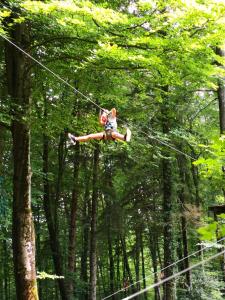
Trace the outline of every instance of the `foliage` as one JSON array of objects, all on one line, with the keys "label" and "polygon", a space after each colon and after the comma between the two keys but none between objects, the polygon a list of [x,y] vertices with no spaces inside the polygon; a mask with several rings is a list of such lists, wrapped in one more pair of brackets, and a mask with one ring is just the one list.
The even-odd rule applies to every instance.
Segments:
[{"label": "foliage", "polygon": [[224,137],[223,135],[220,137],[214,137],[211,141],[210,140],[208,145],[201,145],[199,146],[203,149],[204,155],[195,162],[193,163],[196,165],[200,165],[200,170],[203,177],[209,178],[216,183],[222,187],[224,182],[223,170],[222,167],[225,159],[224,152],[225,143],[224,142]]},{"label": "foliage", "polygon": [[198,233],[200,234],[202,240],[208,240],[206,241],[214,240],[217,238],[222,239],[224,239],[223,238],[225,234],[225,226],[224,224],[225,214],[221,214],[217,216],[218,220],[216,221],[210,220],[209,224],[203,227],[201,227],[198,229]]},{"label": "foliage", "polygon": [[182,292],[182,289],[178,291],[178,296],[180,300],[192,300],[197,299],[206,300],[213,299],[218,300],[223,299],[223,294],[222,296],[221,290],[224,286],[224,284],[220,281],[216,272],[207,270],[208,271],[202,272],[198,272],[194,271],[192,274],[192,287],[188,292],[185,288]]},{"label": "foliage", "polygon": [[[14,26],[29,23],[31,45],[20,45],[34,57],[57,74],[57,78],[33,62],[31,66],[32,86],[32,102],[27,120],[31,130],[32,193],[32,207],[36,230],[37,268],[45,271],[38,273],[40,279],[56,279],[67,284],[72,282],[74,298],[85,299],[89,290],[90,272],[90,245],[93,193],[97,187],[98,204],[96,236],[97,244],[97,293],[100,298],[122,288],[127,281],[131,283],[147,274],[158,271],[164,266],[165,252],[165,226],[171,226],[172,230],[170,244],[174,262],[185,255],[185,235],[187,239],[187,251],[195,251],[198,241],[197,232],[203,240],[215,240],[216,230],[220,237],[224,236],[224,215],[219,216],[218,222],[206,217],[208,206],[217,203],[223,203],[224,174],[221,168],[224,164],[224,136],[218,137],[218,109],[216,104],[218,81],[224,79],[224,59],[214,52],[224,41],[225,6],[223,1],[210,0],[198,1],[175,0],[163,1],[107,1],[50,0],[38,1],[8,1],[9,8],[4,8],[0,14],[0,33],[8,34]],[[132,129],[132,143],[93,141],[79,145],[79,149],[66,146],[65,128],[77,135],[101,131],[98,121],[99,106],[107,108],[116,107],[118,111],[118,131],[124,134],[126,125]],[[176,282],[177,299],[221,299],[220,267],[215,263],[215,271],[193,272],[192,289],[187,293],[186,283],[181,279]],[[7,183],[7,197],[0,196],[0,214],[6,218],[7,231],[0,234],[0,251],[6,256],[4,240],[10,246],[12,237],[9,233],[11,222],[12,167],[11,134],[1,135],[0,131],[0,149],[3,153],[0,157],[0,166]],[[12,106],[12,99],[8,99],[5,78],[5,59],[2,51],[0,57],[1,74],[0,79],[0,125],[10,126],[13,112],[21,108]],[[59,299],[59,288],[50,281],[39,280],[41,299]],[[0,272],[0,283],[3,288],[10,282],[14,287],[11,257],[5,259]],[[69,234],[71,228],[75,231],[75,272],[68,272]],[[52,253],[58,249],[63,275],[48,275],[56,273]],[[97,144],[100,150],[97,178],[94,178],[94,151]],[[77,209],[75,215],[76,227],[71,226],[71,212],[74,208],[74,196],[77,196]],[[59,247],[52,251],[53,239],[49,238],[51,224]],[[48,171],[44,167],[44,145],[48,155]],[[165,195],[165,176],[171,187],[170,194]],[[48,183],[49,207],[46,206],[46,181]],[[12,287],[11,293],[6,299],[15,298],[15,291]],[[169,215],[170,224],[165,224],[164,219]],[[3,293],[9,293],[2,288],[0,298],[4,299]],[[154,279],[152,274],[147,283],[151,284]],[[12,23],[3,26],[10,17]],[[65,79],[74,89],[64,84]],[[123,293],[133,292],[132,287]],[[190,157],[197,159],[193,164]],[[154,299],[153,291],[149,299]],[[170,206],[164,209],[171,199]],[[7,268],[11,271],[5,276]]]},{"label": "foliage", "polygon": [[53,274],[49,274],[43,271],[42,272],[38,272],[37,278],[41,280],[46,279],[50,279],[54,280],[59,279],[63,279],[64,277],[65,276],[60,276]]}]

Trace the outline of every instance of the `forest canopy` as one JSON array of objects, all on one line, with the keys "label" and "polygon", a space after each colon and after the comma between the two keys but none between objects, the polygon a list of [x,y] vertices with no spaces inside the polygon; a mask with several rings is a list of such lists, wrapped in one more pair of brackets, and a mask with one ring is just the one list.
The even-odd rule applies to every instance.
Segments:
[{"label": "forest canopy", "polygon": [[[0,215],[1,220],[0,245],[0,299],[60,299],[67,300],[124,299],[137,292],[141,292],[137,299],[151,300],[224,299],[224,259],[223,254],[209,263],[203,262],[224,249],[225,189],[224,185],[225,111],[225,4],[223,0],[124,0],[106,1],[60,0],[32,1],[2,0],[0,6]],[[104,132],[104,128],[99,123],[99,110],[117,109],[118,130],[122,137],[118,140],[94,139],[92,134]],[[143,289],[185,270],[184,274],[142,293]],[[92,135],[87,142],[79,141],[78,137]],[[203,264],[190,272],[189,268],[199,261]],[[126,141],[127,128],[131,130],[131,142]],[[72,146],[69,133],[78,141]]]}]

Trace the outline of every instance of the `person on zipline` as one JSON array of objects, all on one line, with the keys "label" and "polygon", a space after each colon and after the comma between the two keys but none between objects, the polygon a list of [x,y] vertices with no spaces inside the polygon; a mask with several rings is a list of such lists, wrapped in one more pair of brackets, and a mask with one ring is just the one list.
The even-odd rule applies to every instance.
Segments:
[{"label": "person on zipline", "polygon": [[104,131],[102,132],[77,137],[68,132],[68,136],[70,140],[72,144],[76,144],[76,142],[85,142],[93,139],[96,140],[120,140],[124,141],[129,142],[131,138],[131,132],[128,127],[125,135],[120,134],[117,130],[116,111],[115,107],[110,110],[111,111],[104,109],[101,110],[99,116],[99,121],[102,126],[104,126]]}]

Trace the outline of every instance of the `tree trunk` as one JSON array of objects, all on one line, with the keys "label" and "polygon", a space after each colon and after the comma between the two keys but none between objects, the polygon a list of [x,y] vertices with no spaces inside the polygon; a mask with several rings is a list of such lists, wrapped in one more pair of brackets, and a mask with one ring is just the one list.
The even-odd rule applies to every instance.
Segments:
[{"label": "tree trunk", "polygon": [[64,132],[60,134],[58,148],[58,172],[56,184],[56,191],[54,209],[54,216],[55,230],[58,234],[59,229],[58,226],[59,221],[58,220],[58,209],[60,205],[60,200],[62,185],[63,175],[65,167],[65,155],[64,151],[65,143],[65,136]]},{"label": "tree trunk", "polygon": [[[220,130],[220,134],[223,135],[225,134],[225,78],[221,78],[223,79],[219,79],[219,87],[217,91],[218,96],[219,108],[219,118]],[[220,259],[221,263],[221,267],[223,275],[223,279],[225,282],[225,256],[223,255]],[[216,51],[217,54],[223,58],[225,57],[225,48],[217,48]],[[225,201],[225,189],[224,187],[222,188],[224,199]],[[223,164],[222,169],[223,173],[225,173],[225,168]],[[224,70],[224,66],[223,65],[219,65],[223,68]]]},{"label": "tree trunk", "polygon": [[[172,169],[172,164],[170,156],[170,152],[165,148],[163,150],[163,156],[166,157],[162,159],[162,174],[163,196],[163,210],[164,228],[163,232],[164,238],[164,267],[165,267],[173,263],[173,233],[172,212],[173,192]],[[162,116],[162,126],[164,134],[169,134],[170,128],[170,120],[169,113],[166,101],[165,101],[161,110]],[[163,290],[164,294],[163,299],[166,300],[174,300],[174,283],[171,279],[163,285]],[[165,269],[164,274],[165,279],[173,274],[173,267]],[[164,89],[167,91],[167,88]]]},{"label": "tree trunk", "polygon": [[[9,271],[8,268],[9,268],[8,264],[8,260],[6,259],[4,259],[4,267],[3,265],[4,271],[3,269],[4,279],[3,283],[4,285],[4,300],[8,300],[10,299],[9,294],[9,283],[8,285],[9,277],[9,273],[8,275]],[[3,243],[3,257],[6,258],[7,258],[9,253],[8,254],[8,249],[6,240],[4,238]]]},{"label": "tree trunk", "polygon": [[[182,265],[184,269],[189,268],[189,260],[188,256],[189,254],[188,249],[187,228],[187,223],[186,218],[184,214],[187,194],[187,186],[186,182],[188,181],[187,178],[187,170],[186,166],[187,162],[186,160],[183,156],[179,156],[178,159],[178,164],[180,176],[181,188],[179,192],[179,196],[181,211],[181,233],[183,249],[183,254],[181,258],[186,257],[183,262]],[[191,285],[191,273],[192,272],[188,271],[185,273],[186,279],[186,283],[190,289]]]},{"label": "tree trunk", "polygon": [[115,252],[116,258],[116,290],[117,290],[121,289],[122,285],[121,284],[121,280],[120,263],[120,243],[119,238],[116,238],[116,248],[115,250],[116,254]]},{"label": "tree trunk", "polygon": [[[89,196],[90,192],[89,187],[89,179],[86,179],[85,184],[85,191],[83,207],[82,212],[82,230],[83,228],[82,237],[82,243],[81,264],[81,279],[84,283],[88,284],[88,256],[89,246],[88,242],[90,234],[90,221],[88,211],[89,211],[90,203]],[[84,300],[88,300],[88,288],[86,288],[82,293],[81,299]]]},{"label": "tree trunk", "polygon": [[[82,243],[81,264],[81,274],[80,276],[82,281],[86,284],[85,288],[82,292],[81,299],[84,300],[88,300],[88,263],[89,243],[90,229],[91,209],[90,188],[90,174],[86,170],[85,175],[85,191],[83,204],[82,211]],[[87,158],[84,157],[83,163],[83,167],[85,170],[89,169],[87,163]]]},{"label": "tree trunk", "polygon": [[3,176],[3,171],[4,173],[2,165],[4,150],[4,142],[5,128],[0,125],[0,176]]},{"label": "tree trunk", "polygon": [[106,290],[107,292],[105,281],[104,270],[103,265],[100,258],[99,257],[98,264],[98,275],[97,279],[99,283],[98,287],[99,289],[99,296],[102,298],[100,285],[102,286],[102,289],[103,295],[106,295]]},{"label": "tree trunk", "polygon": [[[183,251],[183,257],[187,257],[184,260],[184,268],[186,269],[190,267],[188,255],[189,255],[188,247],[187,230],[187,222],[185,217],[183,215],[181,218],[181,227],[182,233]],[[184,274],[186,274],[186,282],[189,288],[191,287],[191,273],[192,272],[188,271]]]},{"label": "tree trunk", "polygon": [[[151,255],[152,263],[154,274],[154,283],[157,283],[159,279],[158,276],[157,256],[157,251],[158,239],[155,233],[155,229],[153,226],[151,229],[150,225],[148,228],[149,232],[149,245]],[[160,287],[155,287],[155,297],[154,295],[155,300],[161,300]]]},{"label": "tree trunk", "polygon": [[[114,294],[114,282],[115,278],[114,261],[113,252],[112,229],[111,219],[112,205],[112,199],[114,199],[114,193],[112,181],[112,176],[111,167],[112,163],[110,159],[106,157],[105,165],[105,169],[104,178],[105,178],[104,182],[105,190],[104,197],[106,205],[105,208],[105,220],[107,236],[108,246],[109,269],[109,282],[110,294]],[[116,296],[112,295],[111,299],[114,300]]]},{"label": "tree trunk", "polygon": [[74,168],[73,185],[72,196],[70,208],[70,214],[69,235],[68,256],[68,269],[70,280],[69,279],[68,290],[68,294],[69,294],[71,299],[72,299],[74,292],[74,279],[73,279],[75,270],[75,266],[76,244],[76,233],[77,217],[77,213],[78,191],[78,185],[79,163],[79,144],[77,144],[75,148],[74,159]]},{"label": "tree trunk", "polygon": [[[14,175],[13,178],[13,212],[12,217],[13,251],[14,269],[16,284],[17,299],[38,299],[36,276],[35,255],[35,235],[31,207],[31,177],[30,154],[30,131],[28,119],[31,104],[30,101],[30,72],[28,72],[28,63],[24,55],[18,50],[10,44],[6,42],[5,47],[5,54],[7,77],[8,92],[12,100],[12,109],[13,115],[12,126],[13,148]],[[11,37],[16,44],[20,45],[29,46],[28,26],[24,23],[15,25],[11,28],[10,33]]]},{"label": "tree trunk", "polygon": [[[2,271],[3,276],[2,281],[1,295],[0,296],[5,300],[9,299],[8,298],[8,278],[9,280],[8,273],[8,259],[9,255],[7,247],[7,227],[3,226],[2,230],[3,235],[3,239],[1,244],[2,246],[2,254],[3,258]],[[0,125],[0,201],[1,203],[5,203],[5,205],[7,205],[6,200],[4,196],[4,178],[3,173],[4,175],[3,163],[4,147],[5,129],[4,127]],[[2,225],[6,221],[7,215],[3,212]]]},{"label": "tree trunk", "polygon": [[[48,176],[49,170],[49,139],[44,133],[43,138],[43,189],[44,197],[43,195],[44,207],[45,215],[50,238],[50,245],[52,253],[53,259],[56,275],[62,276],[63,274],[62,257],[60,249],[60,246],[57,233],[55,227],[53,216],[53,210],[51,204],[50,189]],[[63,279],[58,279],[59,288],[62,300],[67,300],[68,298],[65,283]],[[45,104],[44,117],[47,118],[47,114],[46,103]]]},{"label": "tree trunk", "polygon": [[[191,166],[191,171],[194,184],[195,190],[195,203],[198,209],[199,208],[200,210],[201,202],[201,201],[199,189],[199,174],[198,167],[193,164]],[[194,152],[193,150],[191,156],[195,157]]]},{"label": "tree trunk", "polygon": [[[109,265],[110,283],[110,293],[113,294],[114,292],[114,273],[115,275],[114,267],[114,263],[113,252],[112,243],[110,227],[110,217],[109,220],[109,224],[107,224],[107,231],[108,247],[109,261]],[[116,299],[115,298],[114,294],[112,297],[112,300]]]},{"label": "tree trunk", "polygon": [[141,236],[142,234],[141,229],[142,231],[140,224],[137,225],[140,225],[136,227],[135,230],[136,243],[135,244],[135,266],[136,282],[136,290],[139,291],[140,289],[140,253],[141,247],[140,249],[141,243]]},{"label": "tree trunk", "polygon": [[[143,237],[143,233],[142,233],[140,238],[140,242],[141,256],[142,273],[143,287],[145,290],[146,286],[146,280],[145,265],[144,249]],[[144,293],[144,300],[147,300],[147,293]]]},{"label": "tree trunk", "polygon": [[132,285],[131,288],[132,293],[135,293],[136,291],[136,290],[133,284],[134,283],[133,280],[131,270],[129,264],[127,253],[126,246],[126,242],[125,237],[121,237],[121,245],[123,254],[123,258],[124,268],[126,272],[127,275],[125,279],[126,283],[128,286]]},{"label": "tree trunk", "polygon": [[[172,179],[171,181],[172,171],[171,162],[166,159],[163,159],[163,197],[164,231],[164,267],[165,267],[173,263],[173,237],[172,216]],[[169,281],[164,284],[164,300],[174,300],[174,285],[173,281]],[[164,272],[164,278],[171,276],[173,273],[173,267],[169,267]]]},{"label": "tree trunk", "polygon": [[99,153],[99,146],[97,143],[94,153],[93,175],[93,185],[92,198],[91,219],[91,225],[90,246],[90,290],[89,299],[92,300],[96,300],[96,293],[97,273],[97,239],[96,235],[97,223],[97,212],[98,190],[97,186],[98,180],[98,175]]},{"label": "tree trunk", "polygon": [[[224,79],[220,79],[219,82],[219,86],[217,92],[218,96],[219,108],[219,119],[220,129],[220,133],[223,134],[225,133],[225,83]],[[217,54],[222,57],[225,57],[225,49],[217,48],[216,51]]]}]

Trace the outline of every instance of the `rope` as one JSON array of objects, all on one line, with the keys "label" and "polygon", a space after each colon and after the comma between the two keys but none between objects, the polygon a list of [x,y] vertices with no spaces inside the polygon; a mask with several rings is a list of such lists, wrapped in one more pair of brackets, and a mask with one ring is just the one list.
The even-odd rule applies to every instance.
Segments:
[{"label": "rope", "polygon": [[148,134],[144,131],[140,129],[139,128],[139,132],[140,132],[149,138],[155,140],[159,143],[166,146],[174,151],[187,157],[188,158],[189,158],[194,161],[196,160],[195,158],[188,154],[176,148],[172,145],[155,136]]},{"label": "rope", "polygon": [[[79,94],[85,98],[86,100],[90,102],[97,107],[102,110],[105,111],[105,109],[103,108],[94,101],[89,97],[88,97],[77,89],[72,86],[69,82],[65,80],[57,74],[43,64],[6,37],[4,35],[0,34],[1,37],[9,43],[15,47],[32,60],[38,64],[43,68],[50,73],[56,78],[72,89],[75,92]],[[141,294],[170,280],[196,267],[204,263],[205,262],[215,258],[225,252],[225,250],[199,263],[192,266],[173,275],[163,280],[162,280],[155,284],[148,287],[147,288],[132,295],[123,299],[124,300],[128,300],[133,298]],[[185,153],[166,142],[162,140],[155,136],[148,134],[144,131],[138,128],[137,129],[137,130],[149,138],[155,140],[161,144],[165,146],[166,146],[174,151],[194,160],[196,159],[194,158],[186,153]],[[186,259],[206,249],[206,248],[210,248],[212,246],[206,246],[206,247],[187,256],[158,271],[159,272],[161,272],[166,269],[173,266]],[[107,299],[112,296],[124,290],[123,288],[115,293],[108,296],[102,299],[102,300]],[[144,279],[142,279],[126,287],[128,288],[139,282],[143,281]],[[129,124],[118,118],[117,119],[119,120],[123,123],[127,125],[129,125]],[[131,125],[131,127],[137,128],[135,126]],[[145,277],[145,279],[147,278],[151,276],[150,274],[149,276]],[[221,239],[217,243],[221,241],[225,238]]]},{"label": "rope", "polygon": [[[50,73],[56,78],[60,81],[62,82],[69,87],[75,92],[79,94],[85,98],[86,100],[90,102],[101,110],[105,111],[105,109],[103,108],[94,101],[89,97],[88,97],[77,89],[73,87],[70,83],[61,77],[53,71],[47,67],[38,60],[25,51],[20,47],[5,36],[0,33],[0,36],[5,40],[16,48],[28,57],[39,65],[44,69]],[[147,134],[146,132],[138,128],[136,130],[142,133],[149,138],[155,140],[161,144],[166,146],[174,151],[194,160],[196,159],[186,153],[183,152],[166,142],[164,141],[163,141],[155,136]],[[120,120],[123,124],[128,125],[128,123],[127,123],[122,120],[118,118],[116,119]],[[132,125],[131,127],[136,128],[136,127]]]},{"label": "rope", "polygon": [[99,105],[77,89],[72,86],[69,82],[65,80],[57,74],[43,64],[21,48],[6,37],[1,34],[0,35],[0,36],[8,42],[19,50],[42,67],[43,68],[46,70],[59,80],[69,87],[73,89],[74,92],[78,93],[82,96],[87,100],[93,104],[100,109],[105,110],[99,106]]},{"label": "rope", "polygon": [[185,269],[170,276],[156,283],[149,286],[144,289],[129,296],[122,299],[123,300],[129,300],[134,298],[146,292],[167,282],[189,271],[211,260],[212,260],[225,253],[225,249],[220,252],[214,255],[213,255],[206,259]]},{"label": "rope", "polygon": [[[204,247],[203,248],[192,253],[187,256],[182,258],[183,259],[178,260],[171,264],[163,268],[156,272],[154,272],[144,278],[140,279],[140,280],[133,283],[126,287],[126,289],[127,289],[135,285],[136,284],[141,282],[155,274],[160,273],[169,268],[176,265],[181,262],[197,254],[202,251],[207,250],[205,249],[210,248],[214,246],[212,245],[208,245]],[[125,290],[125,288],[123,288],[104,298],[101,299],[103,300],[107,299]],[[225,237],[224,237],[220,239],[215,243],[217,244],[225,240]]]}]

